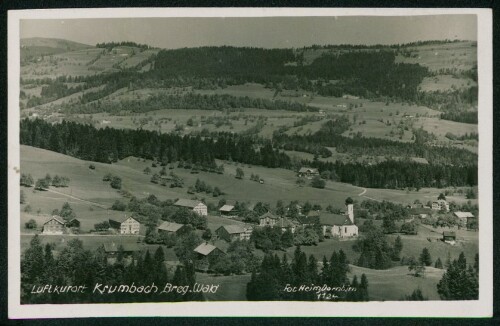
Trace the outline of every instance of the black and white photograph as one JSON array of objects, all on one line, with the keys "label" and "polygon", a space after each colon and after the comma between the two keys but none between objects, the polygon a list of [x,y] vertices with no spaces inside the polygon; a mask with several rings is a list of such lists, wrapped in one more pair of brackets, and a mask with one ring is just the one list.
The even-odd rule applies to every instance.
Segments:
[{"label": "black and white photograph", "polygon": [[274,316],[435,316],[486,317],[492,315],[492,220],[492,56],[491,12],[479,9],[349,9],[293,9],[225,8],[129,9],[26,10],[9,12],[9,240],[9,316],[13,318],[114,316]]}]

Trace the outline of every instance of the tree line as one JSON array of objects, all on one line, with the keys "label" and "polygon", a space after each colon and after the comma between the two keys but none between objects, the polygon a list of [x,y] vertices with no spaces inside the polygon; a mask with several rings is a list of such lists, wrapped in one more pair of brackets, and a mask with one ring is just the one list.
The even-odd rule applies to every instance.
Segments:
[{"label": "tree line", "polygon": [[[75,239],[69,240],[56,257],[53,253],[54,244],[47,243],[44,247],[37,234],[31,240],[29,248],[25,250],[21,258],[21,304],[40,304],[99,303],[144,302],[187,301],[202,300],[202,295],[193,292],[181,295],[174,292],[166,294],[150,293],[124,293],[116,292],[108,294],[92,294],[94,287],[97,283],[114,286],[133,284],[137,287],[148,286],[154,283],[161,291],[167,282],[180,286],[194,285],[196,281],[194,266],[188,263],[176,268],[173,274],[168,272],[164,263],[165,257],[163,249],[160,245],[152,255],[148,249],[145,253],[138,253],[130,259],[126,259],[122,247],[120,246],[114,263],[109,262],[103,246],[93,251],[85,249],[81,240]],[[31,293],[33,289],[42,284],[58,285],[59,287],[81,285],[88,287],[83,293],[66,292],[62,293]]]},{"label": "tree line", "polygon": [[[262,261],[260,272],[252,273],[251,279],[247,286],[247,299],[251,301],[272,301],[276,300],[293,301],[313,301],[328,300],[328,295],[335,295],[334,301],[369,301],[367,276],[363,273],[359,282],[356,274],[351,282],[347,275],[349,271],[349,262],[343,250],[333,252],[329,260],[324,256],[321,269],[318,268],[318,262],[313,255],[308,256],[297,246],[292,259],[290,263],[285,253],[281,260],[277,254],[267,254]],[[344,288],[345,292],[341,290],[326,292],[319,290],[300,290],[301,285],[314,287],[314,285],[321,286],[326,285],[332,288]],[[294,287],[298,291],[293,291]]]}]

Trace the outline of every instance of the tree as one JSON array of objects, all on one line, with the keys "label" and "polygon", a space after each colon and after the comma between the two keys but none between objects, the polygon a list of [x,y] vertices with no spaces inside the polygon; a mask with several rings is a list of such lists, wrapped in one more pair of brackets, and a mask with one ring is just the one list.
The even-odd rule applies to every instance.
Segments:
[{"label": "tree", "polygon": [[30,187],[32,187],[34,183],[33,179],[31,175],[32,174],[21,174],[20,183],[21,186]]},{"label": "tree", "polygon": [[114,176],[113,177],[110,184],[112,188],[117,189],[121,189],[122,185],[122,179],[120,177]]},{"label": "tree", "polygon": [[30,219],[29,221],[25,223],[25,228],[28,229],[35,229],[37,228],[37,224],[35,220],[34,219]]},{"label": "tree", "polygon": [[154,174],[153,175],[150,180],[153,183],[158,184],[160,181],[160,176],[156,173]]},{"label": "tree", "polygon": [[208,228],[203,232],[202,237],[202,239],[207,241],[211,239],[212,237],[212,233],[210,229]]},{"label": "tree", "polygon": [[116,200],[113,204],[111,208],[112,210],[121,211],[125,211],[127,207],[127,204],[119,200]]},{"label": "tree", "polygon": [[324,188],[326,184],[325,180],[321,179],[321,178],[317,176],[313,178],[311,182],[311,186],[315,188],[323,189]]},{"label": "tree", "polygon": [[242,169],[241,168],[237,168],[236,171],[236,178],[239,179],[243,179],[244,175],[244,173]]},{"label": "tree", "polygon": [[436,268],[443,269],[443,265],[441,260],[439,259],[441,258],[438,258],[435,263],[434,267]]},{"label": "tree", "polygon": [[212,195],[214,196],[212,197],[217,197],[221,195],[222,195],[222,194],[221,190],[217,187],[214,187]]},{"label": "tree", "polygon": [[368,281],[366,275],[363,273],[361,277],[361,279],[359,289],[359,297],[360,301],[369,301],[368,285]]},{"label": "tree", "polygon": [[440,193],[438,197],[438,200],[446,200],[446,198],[444,194],[442,193]]},{"label": "tree", "polygon": [[432,261],[430,253],[428,249],[424,247],[420,255],[419,260],[422,265],[429,266],[432,264]]},{"label": "tree", "polygon": [[398,235],[395,240],[394,245],[394,255],[393,259],[396,260],[400,260],[400,254],[403,248],[403,244],[400,236]]},{"label": "tree", "polygon": [[406,295],[405,298],[406,301],[424,301],[428,300],[428,298],[423,296],[423,294],[420,288],[417,288],[417,289],[413,291],[411,295]]},{"label": "tree", "polygon": [[478,300],[479,286],[478,273],[472,266],[468,266],[463,251],[459,256],[458,260],[453,260],[449,267],[437,285],[438,293],[442,300]]},{"label": "tree", "polygon": [[42,179],[38,179],[35,184],[35,189],[37,190],[41,190],[43,191],[48,189],[50,185],[51,184],[47,181],[48,180],[44,178]]},{"label": "tree", "polygon": [[415,277],[419,277],[423,275],[425,271],[425,267],[421,262],[420,260],[416,260],[414,257],[410,257],[409,262],[408,268],[410,272],[413,272],[413,274]]},{"label": "tree", "polygon": [[64,220],[70,220],[77,217],[76,216],[76,215],[71,207],[68,202],[65,202],[62,207],[59,213],[60,216],[63,217]]},{"label": "tree", "polygon": [[146,167],[143,171],[144,174],[149,175],[151,173],[151,169],[148,167]]},{"label": "tree", "polygon": [[418,233],[418,228],[416,224],[412,221],[413,222],[408,222],[403,224],[401,227],[401,232],[407,234],[413,235],[417,235]]}]

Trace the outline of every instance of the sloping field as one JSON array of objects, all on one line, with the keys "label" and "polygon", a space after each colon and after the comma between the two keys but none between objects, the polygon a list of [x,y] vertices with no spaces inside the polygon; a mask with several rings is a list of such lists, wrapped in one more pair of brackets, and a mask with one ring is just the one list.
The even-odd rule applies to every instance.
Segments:
[{"label": "sloping field", "polygon": [[[96,169],[88,169],[91,163],[58,153],[27,146],[21,146],[21,172],[32,175],[34,180],[45,177],[46,174],[64,176],[71,180],[68,188],[57,188],[51,187],[49,191],[37,191],[33,192],[33,188],[23,188],[28,202],[32,209],[31,214],[22,213],[23,223],[34,216],[41,214],[49,214],[55,209],[59,209],[66,200],[74,209],[77,216],[82,221],[82,230],[90,230],[94,224],[111,218],[124,219],[126,213],[107,210],[115,200],[123,198],[117,191],[111,188],[107,182],[101,181],[104,175],[108,173],[122,177],[122,188],[139,198],[143,198],[153,194],[161,200],[194,197],[203,198],[215,204],[222,198],[235,201],[254,203],[260,201],[270,203],[273,207],[279,199],[287,203],[293,200],[309,201],[313,204],[317,203],[325,207],[329,204],[341,208],[347,196],[356,196],[363,189],[346,184],[329,182],[324,190],[308,187],[300,187],[295,184],[296,176],[293,171],[282,169],[273,169],[257,166],[239,165],[245,173],[245,180],[239,180],[235,178],[236,165],[225,163],[225,173],[222,175],[204,172],[192,175],[189,170],[176,168],[171,170],[184,180],[184,188],[172,188],[150,183],[151,176],[143,173],[144,168],[149,166],[153,173],[159,173],[161,167],[153,168],[150,162],[131,157],[114,164],[108,164],[92,162]],[[187,193],[187,188],[195,183],[197,178],[214,187],[219,187],[226,195],[214,198],[211,194],[200,193],[194,196]],[[248,179],[253,172],[265,180],[264,185]],[[214,226],[225,224],[226,220],[219,220]]]},{"label": "sloping field", "polygon": [[431,300],[440,300],[436,286],[445,271],[441,269],[437,269],[432,267],[427,267],[423,277],[416,277],[410,274],[407,266],[401,266],[395,267],[385,270],[375,270],[351,265],[351,274],[358,276],[358,281],[363,273],[367,276],[368,282],[368,289],[370,300],[377,301],[388,301],[401,300],[405,295],[409,295],[418,288],[420,288],[424,296]]}]

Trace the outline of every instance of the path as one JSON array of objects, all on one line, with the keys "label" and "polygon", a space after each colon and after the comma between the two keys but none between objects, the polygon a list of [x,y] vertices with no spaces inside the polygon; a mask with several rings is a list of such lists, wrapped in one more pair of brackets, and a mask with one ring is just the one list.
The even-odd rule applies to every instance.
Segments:
[{"label": "path", "polygon": [[109,208],[105,206],[97,203],[79,198],[72,195],[66,194],[49,188],[47,191],[61,195],[83,202],[99,207],[104,209],[108,209]]},{"label": "path", "polygon": [[363,195],[367,192],[367,189],[362,187],[363,191],[362,192],[358,194],[358,196],[366,198],[372,200],[379,202],[382,202],[382,200],[377,199],[367,196]]}]

